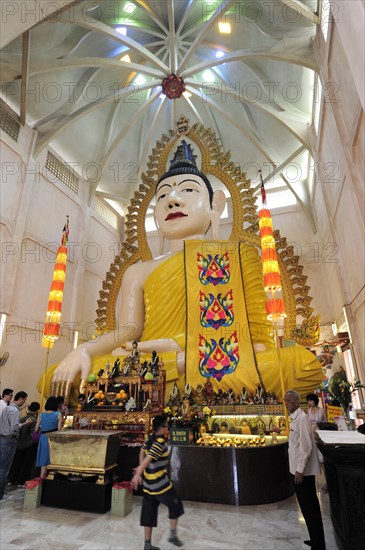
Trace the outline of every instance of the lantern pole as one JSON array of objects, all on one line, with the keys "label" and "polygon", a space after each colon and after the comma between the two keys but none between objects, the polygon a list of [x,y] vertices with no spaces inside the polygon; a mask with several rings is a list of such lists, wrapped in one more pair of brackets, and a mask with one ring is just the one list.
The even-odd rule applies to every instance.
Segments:
[{"label": "lantern pole", "polygon": [[[275,292],[281,291],[281,283],[280,270],[276,250],[276,246],[273,231],[273,225],[270,211],[266,205],[266,193],[261,170],[259,170],[259,175],[261,183],[262,208],[259,214],[259,222],[264,278],[264,285],[266,293],[271,293],[271,297],[267,297],[266,303],[267,319],[272,321],[273,326],[277,353],[280,382],[283,400],[284,400],[285,390],[284,381],[281,362],[280,345],[278,330],[278,319],[286,317],[285,306],[283,298],[275,298]],[[284,403],[284,410],[287,433],[289,429],[289,420],[287,410]]]},{"label": "lantern pole", "polygon": [[276,345],[278,360],[279,371],[280,381],[283,398],[284,414],[285,418],[286,430],[289,434],[289,418],[287,409],[284,403],[284,397],[286,389],[285,388],[282,369],[281,358],[280,347],[280,343],[278,331],[278,320],[275,315],[272,322],[273,323]]},{"label": "lantern pole", "polygon": [[46,354],[46,357],[44,373],[42,383],[41,396],[40,400],[40,404],[41,406],[40,411],[43,412],[44,402],[43,404],[44,399],[45,387],[46,373],[48,368],[49,354],[51,346],[49,342],[48,343]]},{"label": "lantern pole", "polygon": [[45,391],[45,383],[48,366],[49,356],[50,349],[59,338],[60,324],[61,316],[64,285],[66,270],[67,256],[68,252],[66,246],[68,241],[69,231],[69,216],[66,216],[66,222],[63,228],[61,243],[57,251],[56,259],[48,301],[46,320],[43,331],[42,342],[42,347],[47,348],[45,370],[42,381],[41,400],[41,411],[43,408],[43,403]]}]

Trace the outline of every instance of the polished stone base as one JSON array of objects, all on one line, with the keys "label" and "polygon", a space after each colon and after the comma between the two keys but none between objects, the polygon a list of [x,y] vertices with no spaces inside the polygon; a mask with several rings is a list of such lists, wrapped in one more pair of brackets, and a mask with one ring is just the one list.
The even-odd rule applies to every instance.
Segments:
[{"label": "polished stone base", "polygon": [[170,458],[170,475],[178,493],[183,500],[211,503],[237,505],[247,505],[266,504],[281,501],[293,495],[294,489],[291,477],[289,473],[288,456],[288,447],[287,443],[270,446],[254,448],[226,448],[190,446],[185,445],[173,446]]},{"label": "polished stone base", "polygon": [[[42,506],[36,510],[28,511],[23,509],[24,489],[17,489],[9,491],[10,499],[0,504],[0,545],[2,550],[136,550],[143,549],[143,528],[139,526],[141,503],[141,497],[133,497],[132,513],[124,518],[112,516],[110,512],[103,514],[79,512]],[[178,534],[184,541],[184,549],[190,550],[308,550],[303,541],[308,538],[308,533],[294,496],[277,503],[252,506],[235,506],[184,501],[185,513],[179,521]],[[167,508],[160,506],[158,527],[153,531],[153,543],[163,550],[172,550],[176,548],[167,542],[169,530]],[[327,550],[337,550],[329,513],[329,500],[327,494],[319,493],[323,518]]]}]

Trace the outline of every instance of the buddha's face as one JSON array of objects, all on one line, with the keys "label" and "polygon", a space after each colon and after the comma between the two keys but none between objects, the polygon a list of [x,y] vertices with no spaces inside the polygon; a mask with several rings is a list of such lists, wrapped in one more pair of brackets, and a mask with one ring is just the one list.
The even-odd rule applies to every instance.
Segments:
[{"label": "buddha's face", "polygon": [[211,220],[211,210],[208,190],[203,180],[198,176],[191,174],[181,174],[164,179],[158,186],[156,193],[155,222],[162,233],[167,239],[184,239],[194,235],[203,234],[208,230]]}]

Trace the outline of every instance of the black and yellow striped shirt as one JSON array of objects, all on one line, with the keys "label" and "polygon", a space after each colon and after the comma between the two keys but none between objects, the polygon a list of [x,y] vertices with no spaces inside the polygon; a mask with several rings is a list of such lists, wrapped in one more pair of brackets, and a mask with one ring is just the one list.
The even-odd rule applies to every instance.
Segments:
[{"label": "black and yellow striped shirt", "polygon": [[146,456],[151,456],[152,460],[146,468],[143,475],[143,491],[154,496],[160,494],[167,492],[173,485],[169,479],[167,471],[168,461],[168,449],[165,439],[161,436],[153,436],[148,441],[143,443],[143,448],[145,452]]}]

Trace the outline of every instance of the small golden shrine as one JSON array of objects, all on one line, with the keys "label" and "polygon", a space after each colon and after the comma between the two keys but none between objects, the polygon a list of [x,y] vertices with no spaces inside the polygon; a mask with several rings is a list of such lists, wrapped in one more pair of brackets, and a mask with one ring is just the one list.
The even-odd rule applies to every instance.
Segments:
[{"label": "small golden shrine", "polygon": [[75,430],[109,431],[114,430],[118,431],[120,443],[126,445],[141,444],[151,432],[151,424],[153,416],[163,411],[166,385],[166,372],[162,369],[163,365],[154,351],[150,361],[141,361],[137,342],[133,342],[131,353],[121,362],[118,356],[112,368],[109,362],[98,374],[98,379],[93,375],[89,375],[89,380],[86,390],[86,402],[83,407],[79,407],[73,418],[73,425]]}]

